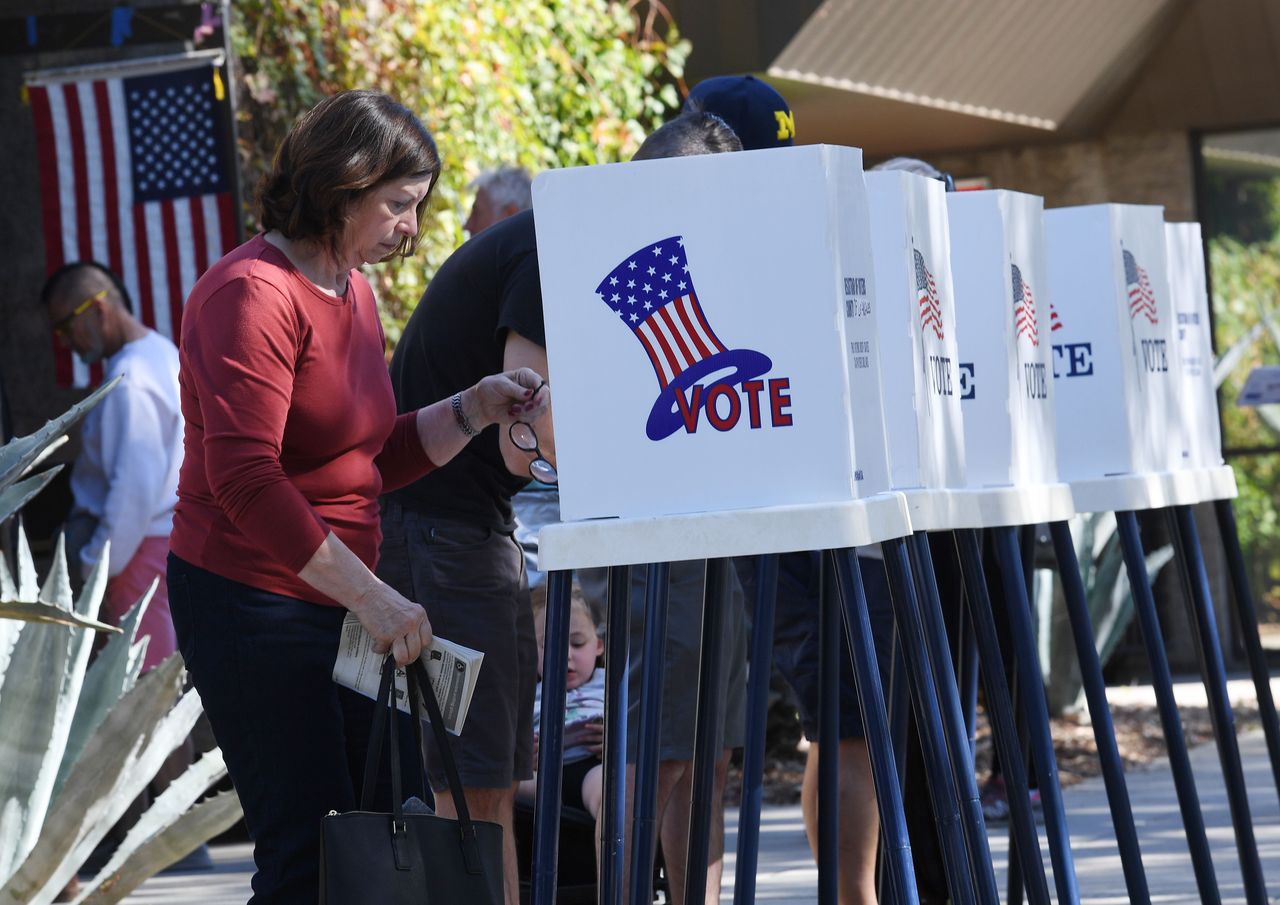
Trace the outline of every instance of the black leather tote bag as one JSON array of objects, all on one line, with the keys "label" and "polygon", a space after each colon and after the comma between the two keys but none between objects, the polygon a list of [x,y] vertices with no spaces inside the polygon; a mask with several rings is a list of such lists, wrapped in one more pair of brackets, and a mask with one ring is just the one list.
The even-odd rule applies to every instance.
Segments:
[{"label": "black leather tote bag", "polygon": [[[397,733],[395,714],[394,660],[388,655],[384,666],[365,768],[360,811],[329,815],[322,819],[320,905],[503,905],[502,827],[495,823],[472,821],[462,795],[455,796],[458,820],[427,814],[405,814]],[[423,748],[418,690],[420,685],[451,790],[462,788],[440,711],[424,666],[416,661],[407,672],[409,699],[420,755]],[[385,814],[369,812],[376,781],[385,733],[390,736],[393,813]]]}]

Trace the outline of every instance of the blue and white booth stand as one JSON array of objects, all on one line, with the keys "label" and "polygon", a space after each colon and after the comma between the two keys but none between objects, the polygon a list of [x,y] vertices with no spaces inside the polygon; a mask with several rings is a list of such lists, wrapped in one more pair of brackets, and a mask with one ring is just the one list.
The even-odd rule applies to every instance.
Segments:
[{"label": "blue and white booth stand", "polygon": [[[1168,508],[1180,564],[1187,580],[1190,615],[1195,631],[1226,783],[1247,901],[1254,905],[1267,902],[1226,689],[1221,649],[1190,504],[1212,500],[1227,501],[1236,495],[1234,477],[1216,449],[1216,408],[1207,360],[1207,334],[1201,331],[1184,350],[1175,331],[1177,310],[1197,311],[1197,320],[1207,325],[1207,308],[1199,243],[1179,227],[1167,238],[1160,207],[1109,204],[1051,210],[1045,214],[1051,292],[1059,317],[1054,334],[1059,467],[1081,512],[1115,512],[1135,605],[1146,648],[1201,901],[1218,902],[1220,897],[1147,572],[1136,512]],[[1175,270],[1168,267],[1170,248],[1178,254]],[[1177,291],[1170,284],[1170,273],[1177,274]]]},{"label": "blue and white booth stand", "polygon": [[1213,376],[1213,358],[1201,231],[1198,223],[1165,224],[1167,258],[1172,305],[1176,320],[1176,361],[1181,381],[1184,454],[1183,467],[1209,473],[1209,494],[1200,494],[1200,501],[1212,501],[1227,560],[1230,580],[1243,642],[1258,698],[1259,712],[1266,739],[1275,786],[1280,792],[1280,726],[1271,689],[1269,672],[1259,636],[1257,614],[1248,582],[1231,499],[1234,495],[1234,484],[1224,472],[1216,394]]},{"label": "blue and white booth stand", "polygon": [[868,490],[891,489],[907,496],[913,534],[909,540],[881,544],[887,571],[896,585],[908,584],[909,594],[892,596],[895,625],[918,728],[949,889],[955,902],[992,902],[998,898],[970,748],[925,532],[976,526],[981,522],[979,498],[965,490],[965,441],[960,405],[955,303],[952,284],[945,192],[940,182],[902,172],[873,172],[865,175],[872,220],[872,245],[875,267],[878,335],[873,350],[879,364],[885,443],[858,458]]},{"label": "blue and white booth stand", "polygon": [[[572,569],[609,567],[602,902],[648,903],[654,854],[656,777],[669,562],[707,559],[686,902],[703,901],[716,728],[723,704],[718,665],[730,557],[759,556],[735,903],[753,902],[765,709],[778,552],[826,550],[827,582],[817,617],[822,631],[819,901],[836,902],[835,762],[840,621],[849,640],[875,781],[892,901],[917,901],[898,772],[854,548],[881,544],[952,897],[957,903],[998,903],[960,692],[942,617],[926,532],[953,532],[995,737],[1010,788],[1017,861],[1032,903],[1049,903],[1048,885],[1026,793],[1028,784],[981,560],[979,530],[995,537],[1025,719],[1041,789],[1059,903],[1079,899],[1040,679],[1017,527],[1050,523],[1131,901],[1150,901],[1067,519],[1078,511],[1115,511],[1153,674],[1201,898],[1219,900],[1133,512],[1171,506],[1203,657],[1249,901],[1265,902],[1207,589],[1188,504],[1216,499],[1232,559],[1234,481],[1216,446],[1216,416],[1204,327],[1173,333],[1175,304],[1180,326],[1208,324],[1197,236],[1162,223],[1160,209],[1113,205],[1043,212],[1041,199],[1006,191],[945,196],[940,183],[901,173],[864,173],[858,150],[817,146],[552,171],[537,177],[534,193],[563,521],[539,533],[540,566],[551,573],[545,661],[564,661]],[[533,886],[537,905],[555,900],[565,675],[550,669],[544,677]],[[647,567],[630,881],[624,888],[628,638],[630,567]],[[1233,562],[1233,582],[1247,631],[1257,632],[1241,564]],[[1255,671],[1265,724],[1271,697],[1259,646]],[[1272,705],[1268,743],[1280,750]],[[961,645],[960,673],[974,674]]]},{"label": "blue and white booth stand", "polygon": [[[978,530],[990,529],[997,538],[1018,666],[1025,687],[1038,689],[1041,681],[1015,528],[1044,521],[1058,523],[1075,513],[1069,488],[1055,474],[1049,350],[1037,337],[1050,332],[1047,303],[1036,307],[1034,285],[1045,295],[1041,200],[1005,192],[948,197],[939,182],[900,172],[867,173],[873,221],[885,422],[890,486],[907,497],[912,521],[911,562],[918,580],[918,612],[893,603],[918,716],[931,693],[942,723],[938,739],[931,739],[927,723],[920,728],[953,900],[998,902],[956,675],[946,636],[926,532],[955,532],[995,735],[1011,790],[1018,852],[1032,902],[1048,902],[1048,891],[1026,790],[1027,783],[981,560]],[[1038,762],[1060,901],[1078,899],[1044,698],[1037,692],[1021,696]],[[960,671],[973,675],[973,667],[961,646]],[[885,544],[886,566],[894,569],[894,545]],[[912,638],[912,619],[920,620],[922,644]],[[961,812],[948,808],[947,795],[955,796]]]},{"label": "blue and white booth stand", "polygon": [[[666,562],[708,559],[686,902],[703,900],[715,731],[721,699],[716,670],[729,557],[824,549],[835,566],[867,726],[887,740],[884,703],[852,548],[910,535],[911,527],[902,495],[859,493],[856,440],[864,429],[851,403],[854,374],[865,372],[858,349],[874,335],[867,210],[859,151],[845,148],[808,147],[552,171],[537,177],[534,193],[563,521],[539,532],[540,566],[551,573],[545,662],[565,659],[571,569],[610,566],[601,901],[623,902],[626,695],[628,567],[647,563],[642,692],[628,902],[649,902],[666,600]],[[532,901],[554,902],[562,722],[563,673],[548,669],[544,677]],[[915,901],[914,879],[897,785],[888,782],[878,799],[898,901]],[[772,625],[772,590],[765,578],[756,605],[755,626]],[[747,772],[759,771],[764,725],[759,720],[747,749]],[[768,669],[754,669],[749,697],[762,716]],[[742,902],[754,898],[741,884],[755,882],[740,853],[737,871]],[[888,746],[872,755],[878,776],[893,774]],[[759,807],[758,791],[744,790],[744,808]],[[834,892],[835,864],[828,859],[823,880]],[[831,605],[824,626],[839,628],[840,612]],[[755,842],[748,815],[739,836]]]},{"label": "blue and white booth stand", "polygon": [[1010,881],[1022,876],[1032,905],[1050,901],[1012,706],[1003,706],[1003,666],[975,528],[985,528],[993,537],[998,554],[1016,681],[1022,692],[1017,701],[1027,727],[1040,786],[1059,902],[1079,900],[1044,698],[1017,528],[1040,523],[1062,524],[1075,511],[1069,488],[1058,480],[1054,434],[1050,309],[1043,234],[1043,199],[1033,195],[996,191],[949,194],[948,203],[962,379],[961,393],[970,493],[985,504],[976,523],[971,520],[955,532],[968,597],[968,612],[980,651],[990,717],[1009,794],[1012,844],[1018,860],[1011,863]]},{"label": "blue and white booth stand", "polygon": [[[1067,518],[1080,504],[1073,494],[1055,504],[1052,494],[1067,489],[1059,481],[1057,448],[1064,447],[1066,423],[1055,415],[1061,400],[1055,389],[1064,356],[1082,357],[1060,335],[1064,328],[1048,273],[1041,198],[1007,192],[979,192],[949,195],[955,281],[961,306],[960,323],[962,366],[970,375],[963,399],[967,440],[973,486],[1013,485],[1031,493],[1042,510],[1029,520],[1048,523],[1059,568],[1130,902],[1149,902],[1150,896],[1082,582]],[[1029,728],[1042,797],[1059,901],[1077,901],[1078,893],[1040,685],[1040,671],[1025,589],[1015,561],[1018,552],[1010,521],[993,523],[1015,653],[1017,679],[1025,692],[1019,703]],[[1048,901],[1040,865],[1023,850],[1037,855],[1026,794],[1017,786],[1022,777],[1007,773],[1014,838],[1030,901]],[[964,546],[973,540],[959,534],[968,586],[983,587],[975,573],[976,549],[964,558]],[[1000,712],[991,712],[1003,764],[1018,762],[1000,739]],[[977,626],[980,643],[985,629]]]}]

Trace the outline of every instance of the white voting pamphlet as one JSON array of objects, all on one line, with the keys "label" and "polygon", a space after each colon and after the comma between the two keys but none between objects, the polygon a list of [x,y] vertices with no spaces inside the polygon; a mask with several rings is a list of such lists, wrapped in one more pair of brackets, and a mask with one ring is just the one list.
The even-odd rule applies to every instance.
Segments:
[{"label": "white voting pamphlet", "polygon": [[1280,403],[1280,366],[1260,366],[1253,369],[1248,375],[1237,400],[1238,406],[1253,406]]},{"label": "white voting pamphlet", "polygon": [[[431,645],[423,651],[419,659],[426,668],[440,707],[446,730],[455,736],[461,733],[470,706],[484,653],[434,635]],[[344,618],[338,655],[333,671],[333,681],[372,699],[377,699],[385,654],[374,653],[372,638],[352,613]],[[403,668],[397,668],[395,679],[397,706],[403,712],[409,713],[406,672]],[[425,719],[425,704],[421,709]]]}]

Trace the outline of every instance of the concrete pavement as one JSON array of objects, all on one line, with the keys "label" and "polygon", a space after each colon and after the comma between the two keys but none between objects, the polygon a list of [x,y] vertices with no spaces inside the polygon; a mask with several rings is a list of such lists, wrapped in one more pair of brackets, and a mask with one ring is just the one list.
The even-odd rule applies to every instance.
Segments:
[{"label": "concrete pavement", "polygon": [[[1126,775],[1154,903],[1194,903],[1199,901],[1168,763],[1164,759]],[[1099,905],[1128,903],[1102,780],[1097,777],[1064,790],[1082,901]],[[805,841],[799,806],[764,809],[756,901],[777,905],[815,903],[817,874]],[[214,872],[157,876],[123,901],[128,905],[241,905],[248,900],[252,866],[248,844],[216,847]],[[1226,905],[1245,902],[1216,746],[1212,742],[1192,750],[1191,756],[1223,900]],[[1280,798],[1273,784],[1264,738],[1258,729],[1239,736],[1255,831],[1271,896],[1280,896]],[[736,808],[727,815],[724,903],[732,903]],[[999,882],[1003,891],[1008,857],[1007,829],[992,827],[991,845]],[[1203,688],[1191,681],[1177,686],[1179,703],[1189,707],[1203,701]],[[1113,703],[1144,701],[1150,690],[1139,687],[1108,690]],[[1232,681],[1230,689],[1232,702],[1253,700],[1252,686],[1246,681]],[[1048,864],[1048,845],[1042,834],[1041,845]]]}]

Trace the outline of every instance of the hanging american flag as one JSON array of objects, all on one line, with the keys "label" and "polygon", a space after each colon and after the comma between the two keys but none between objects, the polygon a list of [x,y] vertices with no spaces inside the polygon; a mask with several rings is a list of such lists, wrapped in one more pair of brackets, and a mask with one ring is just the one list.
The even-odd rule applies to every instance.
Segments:
[{"label": "hanging american flag", "polygon": [[1030,340],[1032,347],[1038,347],[1039,343],[1038,339],[1037,316],[1034,299],[1030,286],[1024,282],[1020,268],[1016,265],[1011,265],[1012,273],[1013,309],[1016,332],[1019,337],[1026,337]]},{"label": "hanging american flag", "polygon": [[943,331],[941,306],[934,277],[926,266],[923,256],[918,250],[913,249],[918,303],[922,330],[931,327],[937,339],[942,340],[944,336]]},{"label": "hanging american flag", "polygon": [[[28,83],[40,161],[40,181],[47,273],[71,261],[94,259],[117,271],[133,299],[136,315],[146,324],[176,341],[184,301],[200,274],[237,243],[237,219],[231,181],[227,98],[216,58],[172,62],[146,61],[99,76],[63,77],[53,72],[33,74]],[[87,386],[101,380],[101,365],[85,366],[66,349],[55,350],[58,379],[62,385]]]},{"label": "hanging american flag", "polygon": [[1129,250],[1123,250],[1123,260],[1129,304],[1129,313],[1131,320],[1141,315],[1146,317],[1151,324],[1159,323],[1156,298],[1151,288],[1146,270],[1137,264],[1135,257]]}]

